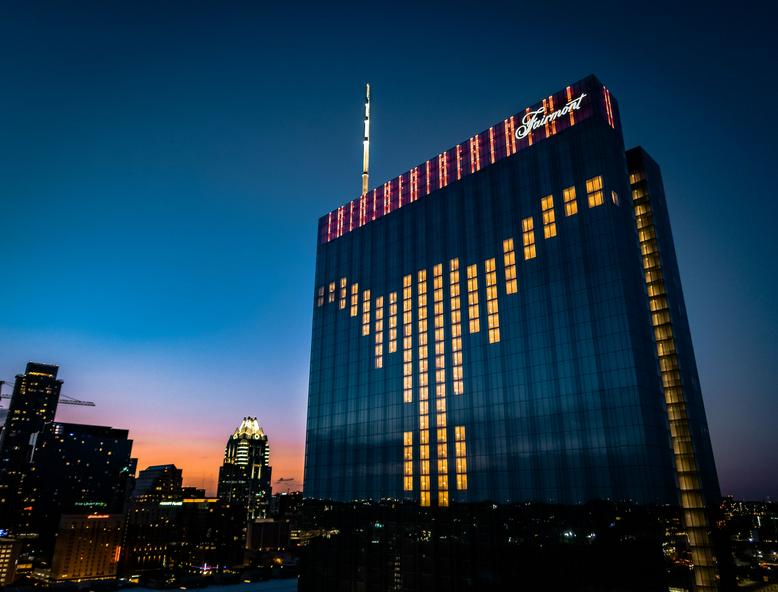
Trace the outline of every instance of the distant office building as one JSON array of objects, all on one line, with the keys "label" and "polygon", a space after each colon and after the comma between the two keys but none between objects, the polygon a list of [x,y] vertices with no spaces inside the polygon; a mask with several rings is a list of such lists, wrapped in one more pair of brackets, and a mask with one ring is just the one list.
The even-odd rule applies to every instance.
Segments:
[{"label": "distant office building", "polygon": [[0,536],[0,588],[11,584],[15,581],[17,563],[21,546],[21,542],[13,538]]},{"label": "distant office building", "polygon": [[159,572],[170,566],[174,560],[174,547],[179,539],[177,523],[178,513],[183,502],[182,479],[182,470],[171,464],[151,466],[139,473],[128,505],[125,541],[123,549],[123,571],[131,576]]},{"label": "distant office building", "polygon": [[[35,435],[29,470],[23,493],[23,506],[19,519],[19,533],[30,538],[29,552],[37,559],[49,563],[51,559],[56,536],[63,515],[121,515],[125,512],[132,469],[131,458],[132,441],[128,437],[128,430],[99,426],[53,422],[47,424]],[[94,526],[97,522],[84,523]]]},{"label": "distant office building", "polygon": [[707,509],[718,506],[719,491],[658,167],[640,149],[625,153],[616,99],[600,81],[590,75],[323,216],[319,221],[305,464],[305,497],[348,501],[387,498],[413,500],[424,506],[446,506],[453,502],[541,502],[577,505],[595,499],[631,500],[644,504],[680,504],[692,543],[698,590],[715,587]]},{"label": "distant office building", "polygon": [[268,438],[255,417],[245,417],[229,439],[225,449],[224,463],[219,470],[218,497],[231,503],[239,504],[246,508],[249,519],[266,516],[271,497],[271,481],[270,450]]},{"label": "distant office building", "polygon": [[111,580],[116,579],[124,525],[124,514],[90,514],[88,515],[63,515],[59,525],[51,568],[37,573],[51,583]]},{"label": "distant office building", "polygon": [[0,529],[7,529],[13,532],[17,526],[15,522],[22,508],[21,501],[23,484],[31,456],[33,435],[41,431],[46,423],[54,420],[63,381],[57,379],[58,366],[28,362],[25,373],[16,376],[11,400],[5,425],[0,436]]}]

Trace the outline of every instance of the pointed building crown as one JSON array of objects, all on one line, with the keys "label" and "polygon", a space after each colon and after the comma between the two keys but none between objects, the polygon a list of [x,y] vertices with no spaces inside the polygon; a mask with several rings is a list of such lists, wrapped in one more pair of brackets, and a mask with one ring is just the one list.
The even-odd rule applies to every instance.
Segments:
[{"label": "pointed building crown", "polygon": [[266,437],[264,431],[261,426],[260,426],[256,417],[244,417],[239,427],[233,433],[233,439],[260,439]]}]

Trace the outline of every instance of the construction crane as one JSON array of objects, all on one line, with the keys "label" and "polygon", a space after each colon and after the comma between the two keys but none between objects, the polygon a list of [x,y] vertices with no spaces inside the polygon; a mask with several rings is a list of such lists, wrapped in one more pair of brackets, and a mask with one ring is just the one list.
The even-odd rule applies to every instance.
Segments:
[{"label": "construction crane", "polygon": [[[58,404],[71,405],[92,407],[96,406],[94,402],[81,400],[65,395],[61,394],[59,400]],[[12,399],[12,394],[2,394],[2,388],[6,381],[0,380],[0,400],[5,399]]]}]

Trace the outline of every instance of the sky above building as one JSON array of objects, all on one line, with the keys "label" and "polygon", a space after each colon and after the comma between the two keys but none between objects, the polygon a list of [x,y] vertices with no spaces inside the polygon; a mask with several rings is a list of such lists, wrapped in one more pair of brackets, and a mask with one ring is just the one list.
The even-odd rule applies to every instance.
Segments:
[{"label": "sky above building", "polygon": [[12,379],[31,360],[60,364],[65,394],[96,401],[96,408],[60,407],[59,419],[129,428],[141,466],[172,462],[183,468],[185,483],[213,489],[227,438],[245,415],[257,416],[270,439],[276,491],[298,488],[302,478],[317,218],[360,193],[363,84],[372,85],[371,186],[383,182],[591,72],[597,75],[619,100],[626,146],[643,145],[662,168],[722,491],[751,499],[778,495],[778,392],[778,316],[776,312],[776,120],[774,112],[776,42],[765,7],[649,3],[639,12],[623,3],[581,4],[550,10],[536,3],[388,3],[382,6],[197,2],[28,2],[9,0],[0,5],[0,247],[4,288],[0,293],[0,379]]}]

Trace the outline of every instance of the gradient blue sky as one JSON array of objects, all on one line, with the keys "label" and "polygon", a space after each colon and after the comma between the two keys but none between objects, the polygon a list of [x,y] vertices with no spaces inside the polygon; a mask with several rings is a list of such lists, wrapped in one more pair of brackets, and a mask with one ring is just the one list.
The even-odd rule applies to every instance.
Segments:
[{"label": "gradient blue sky", "polygon": [[317,218],[360,192],[362,84],[373,84],[372,181],[380,183],[586,74],[596,73],[619,99],[627,146],[642,144],[662,166],[708,415],[723,491],[745,497],[778,496],[776,254],[776,44],[772,17],[758,7],[644,3],[640,13],[626,3],[557,5],[506,3],[387,4],[354,6],[220,2],[37,2],[6,0],[0,4],[0,242],[3,288],[0,292],[0,378],[10,379],[30,359],[61,364],[66,393],[96,401],[96,409],[62,408],[59,418],[131,428],[141,465],[171,461],[183,466],[188,483],[212,487],[226,438],[244,415],[257,415],[272,439],[274,476],[301,479]]}]

